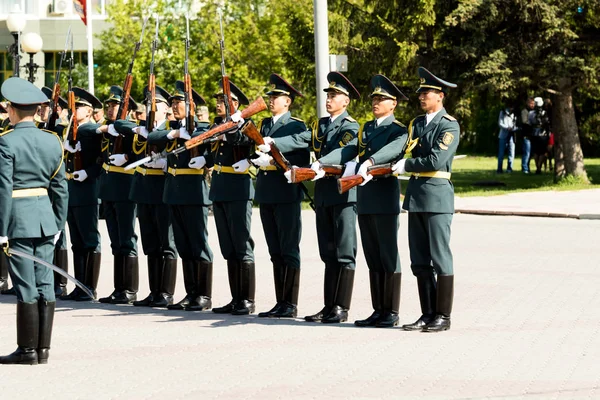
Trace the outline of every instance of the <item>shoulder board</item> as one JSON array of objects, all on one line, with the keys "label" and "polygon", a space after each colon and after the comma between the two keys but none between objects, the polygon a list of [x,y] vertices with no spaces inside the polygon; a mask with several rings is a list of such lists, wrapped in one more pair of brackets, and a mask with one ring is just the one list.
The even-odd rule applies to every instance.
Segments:
[{"label": "shoulder board", "polygon": [[291,117],[292,120],[295,120],[303,123],[305,122],[301,119],[296,117]]},{"label": "shoulder board", "polygon": [[406,126],[401,122],[397,120],[394,120],[393,123],[401,127],[406,128]]},{"label": "shoulder board", "polygon": [[443,115],[443,118],[445,118],[451,121],[457,121],[455,120],[457,119],[452,116],[448,114]]},{"label": "shoulder board", "polygon": [[47,129],[41,128],[40,129],[40,130],[56,135],[57,133],[53,131]]},{"label": "shoulder board", "polygon": [[15,129],[10,129],[3,132],[0,132],[0,137],[5,135],[13,131]]},{"label": "shoulder board", "polygon": [[346,116],[345,119],[346,120],[350,121],[351,122],[356,122],[356,120],[350,116]]}]

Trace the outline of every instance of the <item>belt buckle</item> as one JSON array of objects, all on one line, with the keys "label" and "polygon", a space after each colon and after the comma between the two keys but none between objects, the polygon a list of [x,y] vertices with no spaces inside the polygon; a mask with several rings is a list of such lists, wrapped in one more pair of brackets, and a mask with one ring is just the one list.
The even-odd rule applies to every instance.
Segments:
[{"label": "belt buckle", "polygon": [[173,171],[172,174],[174,177],[177,176],[177,168],[173,168],[172,171]]}]

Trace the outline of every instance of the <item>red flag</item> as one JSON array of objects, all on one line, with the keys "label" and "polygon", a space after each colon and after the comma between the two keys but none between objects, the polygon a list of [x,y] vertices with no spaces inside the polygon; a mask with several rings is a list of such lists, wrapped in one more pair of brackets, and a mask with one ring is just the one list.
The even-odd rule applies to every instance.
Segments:
[{"label": "red flag", "polygon": [[73,0],[73,5],[77,13],[81,18],[84,24],[87,25],[86,4],[86,0]]}]

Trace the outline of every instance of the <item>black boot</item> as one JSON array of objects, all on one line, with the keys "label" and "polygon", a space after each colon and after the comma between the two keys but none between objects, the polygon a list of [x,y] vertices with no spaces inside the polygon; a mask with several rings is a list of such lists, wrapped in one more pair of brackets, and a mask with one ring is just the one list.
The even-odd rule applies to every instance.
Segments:
[{"label": "black boot", "polygon": [[87,288],[93,293],[93,297],[91,297],[80,289],[80,296],[75,301],[94,301],[97,295],[96,291],[98,283],[101,261],[101,253],[93,251],[88,251],[86,266],[84,277],[84,281],[82,281]]},{"label": "black boot", "polygon": [[324,316],[327,316],[331,311],[334,305],[335,300],[338,281],[339,270],[337,266],[330,265],[326,265],[324,276],[324,308],[315,314],[304,317],[305,321],[310,322],[320,322]]},{"label": "black boot", "polygon": [[334,304],[329,314],[322,319],[321,323],[339,323],[347,321],[348,315],[348,311],[350,307],[353,289],[353,285],[355,272],[353,269],[341,268],[335,298]]},{"label": "black boot", "polygon": [[111,295],[107,297],[101,298],[99,300],[100,303],[112,303],[115,298],[123,296],[123,272],[124,268],[125,256],[121,255],[113,255],[113,275],[114,289]]},{"label": "black boot", "polygon": [[4,294],[3,292],[7,291],[9,289],[8,280],[8,260],[4,252],[0,251],[0,293]]},{"label": "black boot", "polygon": [[47,364],[48,362],[54,316],[56,302],[48,302],[42,299],[38,300],[39,312],[39,339],[37,348],[38,360],[38,364]]},{"label": "black boot", "polygon": [[156,307],[165,308],[173,304],[173,297],[175,288],[177,272],[177,259],[165,258],[162,268],[162,272],[158,286],[158,293],[150,305],[152,307]]},{"label": "black boot", "polygon": [[137,298],[137,292],[139,288],[139,271],[138,256],[128,256],[124,257],[123,276],[123,290],[119,296],[115,296],[111,303],[114,304],[132,304]]},{"label": "black boot", "polygon": [[[85,272],[88,253],[79,251],[73,251],[73,261],[75,278],[80,282],[84,283],[85,279]],[[83,293],[80,288],[76,286],[72,292],[67,295],[66,294],[59,297],[60,300],[77,300]],[[55,273],[55,279],[58,274]],[[56,251],[55,253],[55,260],[56,258]],[[56,280],[55,282],[55,289],[56,287]]]},{"label": "black boot", "polygon": [[254,313],[255,309],[255,303],[254,299],[255,293],[255,262],[240,261],[242,262],[238,262],[239,268],[239,299],[231,313],[233,315],[246,315]]},{"label": "black boot", "polygon": [[37,350],[39,339],[39,317],[38,302],[30,303],[26,303],[19,301],[17,303],[17,341],[18,347],[15,352],[7,356],[0,357],[0,364],[15,364],[38,365],[38,360]]},{"label": "black boot", "polygon": [[232,300],[227,304],[221,307],[212,308],[212,312],[221,314],[232,313],[237,302],[239,298],[240,285],[239,278],[240,271],[239,270],[239,261],[234,259],[230,260],[227,260],[228,276],[231,294],[232,294]]},{"label": "black boot", "polygon": [[258,314],[258,317],[264,318],[265,317],[274,317],[277,312],[282,305],[282,303],[284,300],[284,283],[285,279],[286,269],[283,265],[279,263],[273,262],[273,269],[274,283],[276,295],[276,305],[270,310],[266,312],[262,312]]},{"label": "black boot", "polygon": [[384,274],[379,272],[371,271],[370,269],[369,273],[370,283],[370,288],[372,301],[372,305],[374,312],[366,319],[362,320],[358,320],[354,322],[355,325],[361,327],[375,326],[377,322],[383,313],[383,292]]},{"label": "black boot", "polygon": [[294,268],[286,267],[285,277],[283,289],[283,300],[280,307],[273,316],[277,318],[295,318],[297,315],[297,308],[299,292],[300,274],[300,268]]},{"label": "black boot", "polygon": [[183,310],[194,300],[195,296],[195,288],[197,284],[196,281],[197,277],[196,266],[194,260],[190,260],[182,259],[182,265],[184,280],[184,284],[186,295],[182,300],[175,304],[168,305],[167,308],[170,310]]},{"label": "black boot", "polygon": [[433,275],[429,275],[425,276],[417,276],[417,282],[422,314],[420,318],[415,323],[403,325],[402,328],[407,331],[420,331],[429,323],[434,319],[435,315],[436,293],[436,282]]},{"label": "black boot", "polygon": [[[67,278],[61,275],[54,271],[54,285],[55,297],[59,298],[67,295]],[[54,254],[54,264],[61,269],[66,272],[68,272],[68,249],[55,249]]]},{"label": "black boot", "polygon": [[142,300],[132,302],[133,306],[140,306],[149,307],[152,303],[159,292],[160,288],[160,281],[162,273],[163,265],[163,260],[162,256],[147,256],[149,286],[150,292],[148,296]]},{"label": "black boot", "polygon": [[450,318],[453,301],[453,287],[454,275],[438,275],[437,282],[436,317],[423,328],[423,332],[439,332],[449,330],[451,325]]},{"label": "black boot", "polygon": [[385,282],[383,291],[384,295],[383,300],[383,313],[376,323],[376,327],[384,327],[382,328],[398,326],[399,320],[399,308],[401,288],[401,273],[393,273],[387,272],[384,274],[385,278]]},{"label": "black boot", "polygon": [[185,309],[187,311],[202,311],[210,309],[212,306],[212,279],[213,267],[212,263],[204,261],[195,261],[196,281],[196,285],[194,291],[194,298]]}]

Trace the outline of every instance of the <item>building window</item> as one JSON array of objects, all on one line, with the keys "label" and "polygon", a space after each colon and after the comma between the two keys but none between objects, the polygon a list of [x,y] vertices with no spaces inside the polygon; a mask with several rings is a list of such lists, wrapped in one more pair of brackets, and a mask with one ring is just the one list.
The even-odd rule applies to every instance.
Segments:
[{"label": "building window", "polygon": [[12,76],[13,76],[13,60],[11,56],[6,52],[0,52],[0,82],[2,82]]},{"label": "building window", "polygon": [[[54,84],[55,76],[60,64],[61,56],[61,52],[45,52],[45,79],[44,81],[47,86]],[[87,65],[88,58],[87,52],[74,52],[74,68],[79,64]],[[68,73],[69,66],[68,61],[70,57],[70,53],[68,53],[65,61],[61,67],[61,73]]]}]

